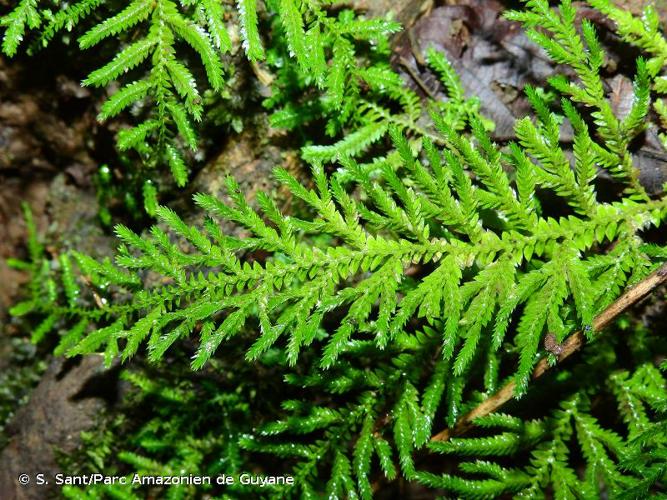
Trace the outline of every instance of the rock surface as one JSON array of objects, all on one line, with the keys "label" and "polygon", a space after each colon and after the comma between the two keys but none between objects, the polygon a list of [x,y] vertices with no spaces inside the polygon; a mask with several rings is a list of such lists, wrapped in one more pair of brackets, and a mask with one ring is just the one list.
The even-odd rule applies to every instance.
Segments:
[{"label": "rock surface", "polygon": [[[54,492],[56,487],[53,475],[57,472],[56,449],[65,453],[73,451],[80,442],[79,433],[93,426],[95,419],[105,408],[105,399],[112,402],[117,396],[117,388],[114,371],[104,370],[102,356],[90,356],[74,360],[54,359],[32,394],[28,403],[18,411],[12,423],[7,429],[10,436],[9,444],[0,452],[0,497],[4,500],[42,500]],[[31,482],[26,486],[19,484],[18,479],[21,474],[27,474]],[[43,474],[49,484],[40,486],[36,484],[38,474]]]}]

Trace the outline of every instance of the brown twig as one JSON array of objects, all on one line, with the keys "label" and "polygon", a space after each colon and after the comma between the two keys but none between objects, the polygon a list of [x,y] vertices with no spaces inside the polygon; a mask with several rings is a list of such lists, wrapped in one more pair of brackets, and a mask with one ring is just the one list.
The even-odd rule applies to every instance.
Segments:
[{"label": "brown twig", "polygon": [[[592,326],[594,331],[599,331],[606,327],[620,314],[647,295],[658,286],[667,281],[667,263],[626,292],[595,318]],[[471,428],[475,419],[490,414],[498,409],[512,398],[517,384],[513,381],[508,383],[492,396],[485,400],[472,410],[457,421],[454,427],[442,431],[432,436],[431,441],[447,441],[453,436],[463,434]],[[559,363],[563,361],[581,348],[585,341],[585,335],[580,331],[568,338],[562,345],[562,349],[558,358]],[[542,376],[550,367],[548,361],[545,357],[538,363],[533,372],[532,378],[536,379]]]},{"label": "brown twig", "polygon": [[429,97],[433,100],[437,100],[437,98],[433,91],[429,88],[412,66],[411,66],[409,61],[405,57],[401,56],[399,59],[399,64],[404,67],[409,74],[413,80],[422,90]]}]

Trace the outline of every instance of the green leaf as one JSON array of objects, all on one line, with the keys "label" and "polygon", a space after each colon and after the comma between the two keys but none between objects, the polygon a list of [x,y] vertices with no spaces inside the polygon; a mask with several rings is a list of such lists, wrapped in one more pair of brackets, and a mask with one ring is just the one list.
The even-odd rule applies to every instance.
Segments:
[{"label": "green leaf", "polygon": [[243,47],[248,57],[251,61],[257,61],[264,58],[264,51],[259,34],[257,13],[256,0],[237,0],[241,29],[241,36],[243,40]]},{"label": "green leaf", "polygon": [[37,29],[41,24],[42,20],[39,12],[37,8],[37,0],[21,0],[15,8],[8,14],[0,19],[0,25],[7,27],[3,39],[2,46],[2,50],[8,57],[12,57],[16,54],[18,47],[25,36],[26,26],[32,29]]},{"label": "green leaf", "polygon": [[188,175],[187,168],[180,154],[176,149],[176,148],[170,145],[166,145],[165,152],[170,169],[178,186],[186,186]]},{"label": "green leaf", "polygon": [[290,55],[296,58],[299,63],[304,69],[309,68],[308,60],[309,56],[306,47],[306,39],[303,24],[303,20],[294,0],[280,0],[280,6],[279,10],[282,22],[287,38],[288,46],[290,51]]},{"label": "green leaf", "polygon": [[126,85],[113,95],[103,104],[98,118],[101,122],[117,115],[128,107],[144,98],[152,88],[152,83],[147,80],[142,80]]},{"label": "green leaf", "polygon": [[138,41],[128,46],[119,53],[111,62],[89,74],[89,76],[83,81],[83,85],[99,87],[104,86],[115,80],[121,75],[140,64],[146,59],[157,42],[154,38],[147,38]]},{"label": "green leaf", "polygon": [[212,88],[217,91],[221,90],[224,84],[222,66],[218,52],[214,48],[208,34],[195,24],[187,21],[179,15],[171,15],[168,20],[175,32],[199,54],[205,68],[208,80]]},{"label": "green leaf", "polygon": [[124,9],[116,15],[107,19],[90,30],[79,39],[79,45],[81,49],[87,49],[97,44],[105,38],[116,35],[147,19],[151,14],[155,4],[152,0],[134,0]]}]

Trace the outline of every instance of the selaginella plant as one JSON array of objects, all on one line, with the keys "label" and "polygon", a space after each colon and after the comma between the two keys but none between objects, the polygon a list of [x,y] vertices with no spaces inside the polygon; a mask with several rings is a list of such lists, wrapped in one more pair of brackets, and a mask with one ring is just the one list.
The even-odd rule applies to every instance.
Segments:
[{"label": "selaginella plant", "polygon": [[[556,498],[596,498],[625,491],[655,492],[664,480],[665,380],[653,359],[663,351],[645,351],[627,371],[606,366],[599,379],[572,375],[570,392],[536,420],[496,413],[477,421],[479,427],[500,429],[500,434],[428,444],[437,426],[454,426],[461,415],[497,391],[504,382],[513,381],[517,398],[530,393],[532,371],[541,358],[556,359],[542,342],[560,345],[578,330],[594,340],[593,320],[629,286],[648,276],[667,256],[665,248],[644,242],[645,231],[665,224],[667,198],[648,196],[633,165],[631,144],[644,131],[651,108],[651,87],[656,84],[655,63],[637,60],[633,104],[626,116],[615,115],[600,72],[606,57],[592,24],[584,20],[578,27],[576,11],[568,0],[553,9],[546,0],[530,0],[523,11],[510,12],[554,61],[567,66],[575,78],[555,77],[549,82],[562,101],[547,101],[539,88],[525,89],[535,115],[516,122],[516,142],[496,145],[442,56],[430,51],[430,63],[443,74],[454,104],[430,110],[435,132],[412,131],[412,142],[390,121],[384,125],[391,136],[394,160],[360,165],[341,142],[325,153],[311,149],[312,187],[279,168],[274,174],[299,203],[291,215],[283,214],[269,196],[259,193],[255,211],[230,177],[226,201],[199,193],[194,200],[208,215],[201,226],[189,226],[169,207],[157,207],[159,223],[142,236],[121,225],[115,229],[121,242],[116,260],[97,261],[76,251],[59,256],[60,276],[41,260],[39,242],[31,238],[32,297],[14,307],[14,314],[36,313],[46,317],[33,333],[37,340],[56,328],[61,334],[56,351],[70,356],[103,351],[107,360],[132,358],[145,345],[148,359],[157,363],[177,350],[183,338],[197,339],[190,366],[198,371],[241,350],[255,366],[279,367],[288,386],[296,386],[302,395],[284,401],[275,421],[257,428],[248,425],[238,443],[247,452],[269,453],[288,460],[296,484],[276,495],[371,498],[379,483],[402,477],[473,499],[517,492],[528,498],[544,496],[552,487]],[[428,452],[505,456],[531,451],[531,463],[524,468],[486,461],[462,462],[459,473],[444,475],[423,469],[421,459]],[[607,389],[617,401],[627,427],[624,436],[608,429],[595,417],[591,395]],[[617,198],[604,202],[598,195],[600,172],[610,175],[619,186]],[[247,237],[224,235],[216,218],[243,226]],[[587,464],[582,478],[569,461],[577,444]],[[566,122],[575,133],[571,152],[559,141]],[[612,349],[593,342],[591,359]],[[339,168],[328,174],[322,163],[335,158]]]},{"label": "selaginella plant", "polygon": [[[667,61],[667,42],[661,32],[659,15],[655,7],[650,4],[646,7],[642,16],[633,16],[631,12],[616,5],[607,0],[589,0],[590,4],[605,14],[616,23],[618,34],[627,42],[636,46],[651,56],[646,64],[648,72],[654,80],[653,89],[659,95],[667,95],[667,75],[664,74]],[[664,98],[655,100],[654,107],[655,111],[658,115],[663,132],[661,137],[663,143],[667,148],[667,136],[664,131],[667,131],[667,104]]]},{"label": "selaginella plant", "polygon": [[[387,43],[387,36],[399,30],[398,23],[381,19],[363,19],[350,10],[344,10],[337,16],[327,8],[327,2],[291,0],[272,0],[262,3],[252,0],[227,1],[201,0],[177,2],[170,0],[137,0],[128,3],[93,0],[42,2],[35,0],[21,0],[0,22],[5,29],[1,50],[6,56],[14,56],[29,33],[35,33],[28,52],[34,52],[46,46],[58,36],[69,44],[70,31],[79,30],[78,49],[84,54],[110,46],[118,47],[118,52],[110,61],[91,72],[81,83],[88,87],[117,88],[102,105],[98,117],[100,121],[107,121],[126,111],[134,115],[136,124],[118,132],[117,145],[120,152],[135,151],[144,168],[138,177],[141,182],[151,178],[146,169],[167,164],[177,185],[183,187],[188,180],[188,169],[184,156],[185,151],[198,152],[199,144],[196,124],[205,118],[205,93],[222,94],[236,70],[234,54],[241,48],[263,85],[271,85],[272,76],[257,65],[265,59],[264,39],[269,38],[287,49],[280,65],[304,82],[306,87],[320,90],[321,98],[330,101],[335,109],[341,107],[344,97],[353,95],[362,71],[357,65],[356,50],[365,45]],[[148,206],[154,205],[155,188],[149,183],[142,187]],[[267,36],[262,36],[262,18],[275,17],[280,21],[266,24],[272,28]]]}]

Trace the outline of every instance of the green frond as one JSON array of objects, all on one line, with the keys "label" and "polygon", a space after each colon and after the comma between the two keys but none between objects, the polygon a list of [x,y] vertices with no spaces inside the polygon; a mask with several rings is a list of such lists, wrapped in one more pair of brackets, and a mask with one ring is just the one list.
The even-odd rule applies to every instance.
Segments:
[{"label": "green frond", "polygon": [[258,29],[257,4],[255,0],[237,0],[237,6],[239,13],[240,20],[241,34],[243,41],[243,47],[248,57],[252,61],[256,61],[264,58],[264,51]]},{"label": "green frond", "polygon": [[224,10],[221,4],[214,0],[202,0],[202,5],[206,15],[206,19],[211,37],[214,43],[215,48],[223,54],[232,50],[232,43],[224,21]]},{"label": "green frond", "polygon": [[166,19],[173,27],[174,31],[188,44],[197,52],[201,59],[207,75],[209,83],[212,89],[218,91],[222,89],[223,85],[223,70],[219,55],[211,42],[209,35],[199,26],[182,18],[180,15],[171,15]]},{"label": "green frond", "polygon": [[147,59],[158,40],[154,38],[146,38],[128,46],[115,56],[113,60],[104,66],[92,72],[82,83],[86,86],[93,86],[98,87],[105,86],[119,77],[131,69],[137,66]]},{"label": "green frond", "polygon": [[[254,63],[264,59],[263,37],[278,45],[285,44],[289,53],[285,71],[296,72],[298,78],[318,88],[326,88],[328,96],[317,107],[341,109],[340,124],[352,124],[359,121],[358,107],[351,104],[350,95],[359,95],[360,68],[355,63],[359,43],[386,43],[387,38],[401,28],[393,21],[361,18],[351,11],[343,11],[337,17],[323,5],[287,0],[269,3],[260,7],[255,0],[238,0],[234,11],[216,0],[194,0],[178,3],[171,0],[134,0],[122,6],[108,6],[99,0],[79,0],[69,4],[60,3],[52,10],[41,6],[37,0],[24,0],[1,19],[4,32],[3,52],[13,57],[28,31],[38,31],[38,44],[46,46],[58,33],[87,27],[77,40],[81,50],[109,45],[117,39],[119,48],[113,59],[90,73],[82,82],[87,86],[108,87],[118,80],[121,86],[102,107],[99,120],[109,120],[141,103],[141,114],[135,126],[135,134],[119,133],[117,145],[120,151],[136,150],[145,168],[140,168],[142,176],[151,168],[164,165],[180,174],[175,184],[183,186],[183,169],[175,159],[174,150],[181,150],[180,138],[192,149],[195,142],[178,109],[183,109],[198,123],[204,116],[203,96],[226,95],[225,87],[233,81],[234,68],[225,68],[231,62],[223,56],[233,50],[229,24],[238,23],[243,47],[249,60]],[[364,119],[356,140],[344,144],[344,154],[357,155],[380,138],[390,122],[377,116]],[[415,127],[421,111],[421,105],[417,96],[394,84],[389,94],[404,105],[408,114],[404,125]],[[205,73],[205,80],[196,69],[197,61],[182,57],[177,47],[187,44],[198,56]],[[281,23],[268,24],[272,32],[260,35],[260,26],[275,15]],[[273,80],[264,69],[257,68],[264,85]],[[323,154],[328,161],[344,156]],[[132,74],[133,81],[124,82],[128,73]]]},{"label": "green frond", "polygon": [[[138,178],[143,205],[157,221],[150,229],[134,223],[114,227],[119,246],[114,258],[96,259],[66,247],[45,251],[27,206],[28,259],[9,262],[32,277],[24,298],[9,312],[33,323],[32,341],[52,340],[57,355],[103,354],[106,364],[133,359],[136,372],[125,375],[151,410],[136,412],[147,420],[114,455],[125,470],[154,475],[235,473],[277,463],[295,482],[266,490],[238,484],[224,493],[233,496],[372,498],[387,479],[463,498],[587,498],[664,494],[667,444],[664,339],[631,316],[621,317],[610,336],[592,330],[603,310],[667,259],[663,244],[654,244],[667,216],[667,198],[643,191],[632,155],[632,141],[648,125],[651,95],[663,89],[656,60],[662,56],[657,16],[650,9],[638,23],[606,2],[600,10],[626,27],[618,31],[652,58],[638,61],[631,108],[625,117],[616,115],[602,75],[606,54],[592,23],[578,20],[575,3],[528,0],[523,11],[510,13],[553,60],[570,68],[551,80],[552,92],[528,86],[524,91],[533,111],[515,124],[516,141],[497,144],[474,96],[468,96],[447,58],[430,48],[426,61],[442,82],[446,99],[426,106],[389,65],[388,36],[399,29],[392,21],[365,18],[322,2],[238,0],[236,7],[211,0],[132,2],[119,8],[84,0],[51,16],[44,40],[84,19],[91,26],[79,41],[84,48],[121,42],[116,57],[88,75],[86,85],[103,86],[118,80],[118,88],[100,108],[102,121],[132,109],[137,122],[118,133],[118,148],[152,166],[167,165],[177,186],[185,186],[190,170],[185,159],[199,147],[198,126],[212,91],[223,93],[233,79],[234,22],[240,23],[240,39],[257,75],[273,71],[266,106],[275,111],[273,120],[304,133],[314,123],[330,137],[328,146],[306,142],[301,155],[311,165],[309,181],[281,167],[274,171],[279,188],[247,198],[233,175],[225,180],[225,197],[195,194],[202,218],[193,221],[158,203],[158,184]],[[14,53],[37,4],[23,1],[2,22]],[[563,343],[578,330],[586,335],[581,352],[542,377],[542,367],[562,361]],[[166,497],[188,498],[218,490],[165,489]],[[513,383],[515,399],[497,412],[471,419],[507,397]],[[112,494],[141,497],[145,488],[109,488]],[[563,128],[572,126],[572,141],[563,141]],[[93,487],[90,494],[102,497],[108,490]],[[619,188],[598,193],[607,182]]]},{"label": "green frond", "polygon": [[152,86],[152,82],[145,80],[141,80],[127,85],[118,91],[105,102],[102,107],[98,118],[102,121],[106,120],[115,116],[138,101],[146,97]]},{"label": "green frond", "polygon": [[79,45],[81,49],[88,49],[98,44],[103,40],[107,38],[118,34],[147,19],[151,14],[153,10],[153,3],[149,0],[134,0],[124,9],[116,15],[107,19],[90,30],[79,38]]},{"label": "green frond", "polygon": [[64,8],[48,19],[46,21],[41,33],[40,37],[36,43],[37,46],[46,47],[56,35],[58,33],[64,30],[71,31],[82,21],[93,13],[103,4],[103,0],[83,0],[69,4]]},{"label": "green frond", "polygon": [[280,0],[280,11],[281,19],[287,38],[287,42],[290,52],[304,69],[309,66],[308,61],[308,53],[306,48],[304,27],[302,17],[295,0]]},{"label": "green frond", "polygon": [[443,54],[432,48],[429,48],[427,52],[427,62],[437,73],[447,90],[448,97],[453,100],[459,102],[463,101],[464,97],[464,90],[462,86],[461,81],[449,62]]},{"label": "green frond", "polygon": [[328,146],[308,146],[303,149],[303,156],[306,161],[313,162],[332,162],[337,160],[356,156],[383,137],[387,131],[387,124],[382,122],[378,123],[372,122],[360,128],[335,144]]},{"label": "green frond", "polygon": [[0,25],[5,27],[5,31],[2,43],[2,49],[3,53],[10,57],[14,56],[26,33],[26,28],[36,29],[42,24],[42,17],[37,8],[38,0],[20,0],[17,6],[11,12],[0,19]]},{"label": "green frond", "polygon": [[171,145],[167,145],[165,152],[168,164],[172,174],[178,186],[183,186],[187,183],[188,173],[187,168],[179,151]]},{"label": "green frond", "polygon": [[637,62],[637,73],[633,83],[634,89],[634,100],[633,105],[627,117],[623,120],[622,127],[626,134],[632,138],[636,137],[640,132],[644,130],[646,123],[646,117],[650,109],[650,80],[646,63],[643,58],[639,58]]}]

